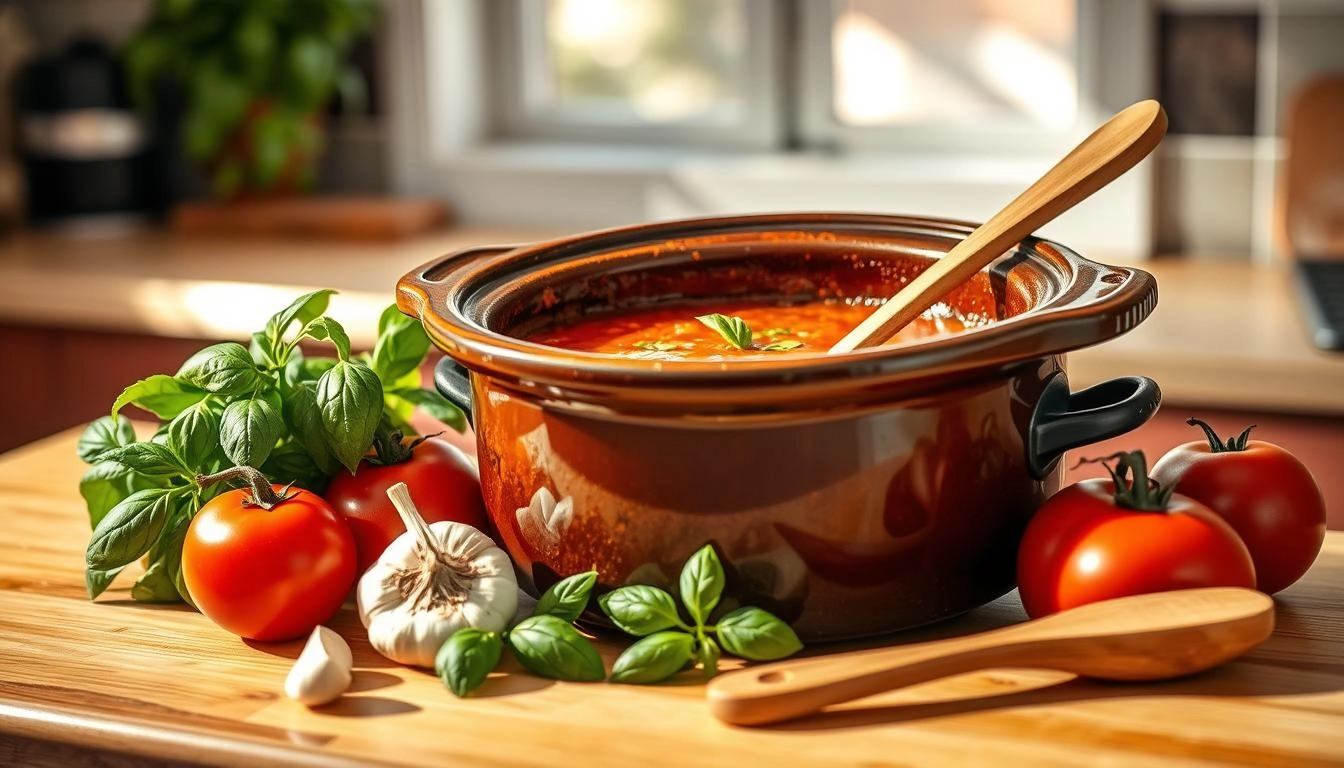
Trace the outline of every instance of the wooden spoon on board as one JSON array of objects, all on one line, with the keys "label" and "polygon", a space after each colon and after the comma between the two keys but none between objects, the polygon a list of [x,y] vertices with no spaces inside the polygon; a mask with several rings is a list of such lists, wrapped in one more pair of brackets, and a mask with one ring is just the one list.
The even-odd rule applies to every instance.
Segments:
[{"label": "wooden spoon on board", "polygon": [[1167,119],[1158,101],[1144,100],[1124,109],[1097,129],[1026,190],[910,282],[831,348],[829,353],[841,353],[882,344],[928,308],[1012,246],[1126,172],[1153,151],[1166,133]]},{"label": "wooden spoon on board", "polygon": [[1093,678],[1126,681],[1145,681],[1176,677],[1202,671],[1235,658],[1267,639],[1274,629],[1274,601],[1263,593],[1243,588],[1223,587],[1170,591],[1102,601],[1027,622],[964,637],[772,663],[719,675],[708,684],[707,696],[711,712],[721,720],[738,725],[760,725],[801,717],[829,706],[905,686],[991,667],[1009,667],[1059,670]]}]

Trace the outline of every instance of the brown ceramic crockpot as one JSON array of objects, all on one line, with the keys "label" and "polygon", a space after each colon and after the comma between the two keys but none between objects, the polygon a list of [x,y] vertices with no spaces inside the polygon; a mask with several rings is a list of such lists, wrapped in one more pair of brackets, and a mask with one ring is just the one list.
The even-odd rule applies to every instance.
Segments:
[{"label": "brown ceramic crockpot", "polygon": [[564,576],[596,567],[601,591],[634,582],[675,588],[681,563],[700,546],[712,542],[729,572],[723,611],[743,602],[763,606],[790,622],[805,641],[851,638],[912,627],[967,611],[1013,589],[1015,551],[1027,520],[1060,482],[1062,452],[1132,430],[1155,413],[1161,394],[1145,377],[1118,378],[1076,393],[1067,384],[1063,353],[1120,335],[1144,319],[1156,303],[1155,282],[1145,271],[1094,264],[1057,243],[1028,238],[946,298],[953,308],[993,320],[961,333],[835,355],[818,352],[725,361],[645,360],[553,348],[522,340],[539,329],[615,309],[675,303],[693,313],[697,301],[730,298],[794,301],[819,297],[886,297],[970,232],[971,225],[943,220],[855,214],[789,214],[696,219],[637,226],[532,245],[475,249],[434,260],[398,281],[398,306],[421,321],[445,356],[435,378],[441,391],[468,409],[475,429],[484,494],[498,537],[534,594]]}]

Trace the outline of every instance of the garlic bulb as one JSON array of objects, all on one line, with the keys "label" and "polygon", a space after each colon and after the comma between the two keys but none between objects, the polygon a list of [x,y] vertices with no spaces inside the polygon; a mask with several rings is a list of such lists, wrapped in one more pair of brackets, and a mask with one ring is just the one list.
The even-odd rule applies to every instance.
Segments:
[{"label": "garlic bulb", "polygon": [[310,707],[326,704],[340,697],[352,682],[353,658],[348,644],[335,631],[319,625],[313,630],[300,655],[291,668],[284,683],[284,692],[290,698]]},{"label": "garlic bulb", "polygon": [[495,632],[504,630],[517,607],[518,587],[510,558],[488,537],[470,525],[453,522],[426,524],[415,508],[405,483],[397,483],[386,491],[409,530],[394,541],[360,579],[356,596],[360,618],[368,630],[370,644],[383,655],[397,663],[432,668],[437,651],[451,634],[465,626]]}]

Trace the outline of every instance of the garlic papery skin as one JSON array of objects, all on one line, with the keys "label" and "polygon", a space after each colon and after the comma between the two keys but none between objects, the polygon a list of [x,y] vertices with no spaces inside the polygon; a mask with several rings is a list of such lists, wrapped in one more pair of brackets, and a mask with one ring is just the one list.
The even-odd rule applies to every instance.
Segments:
[{"label": "garlic papery skin", "polygon": [[455,631],[467,627],[496,632],[503,631],[517,609],[518,587],[511,560],[489,537],[467,524],[445,521],[427,525],[413,506],[405,483],[397,483],[386,491],[409,529],[392,543],[360,579],[356,594],[358,610],[372,646],[387,658],[405,665],[432,668],[439,648]]},{"label": "garlic papery skin", "polygon": [[353,657],[348,644],[334,631],[320,625],[315,627],[304,647],[285,679],[284,690],[286,696],[310,707],[326,704],[340,697],[348,688],[352,681]]}]

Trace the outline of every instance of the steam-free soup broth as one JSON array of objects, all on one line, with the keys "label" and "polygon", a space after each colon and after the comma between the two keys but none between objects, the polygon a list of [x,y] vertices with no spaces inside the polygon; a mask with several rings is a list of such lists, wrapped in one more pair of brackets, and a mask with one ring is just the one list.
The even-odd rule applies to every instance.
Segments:
[{"label": "steam-free soup broth", "polygon": [[[878,302],[822,301],[792,305],[732,304],[661,307],[600,315],[534,334],[527,340],[546,345],[573,350],[652,359],[708,359],[824,352],[877,309]],[[955,333],[979,323],[973,318],[964,318],[945,304],[938,304],[901,330],[892,343],[911,341],[936,335]],[[715,314],[741,320],[750,332],[750,346],[739,346],[696,317]],[[746,343],[746,334],[740,334],[739,340]]]}]

